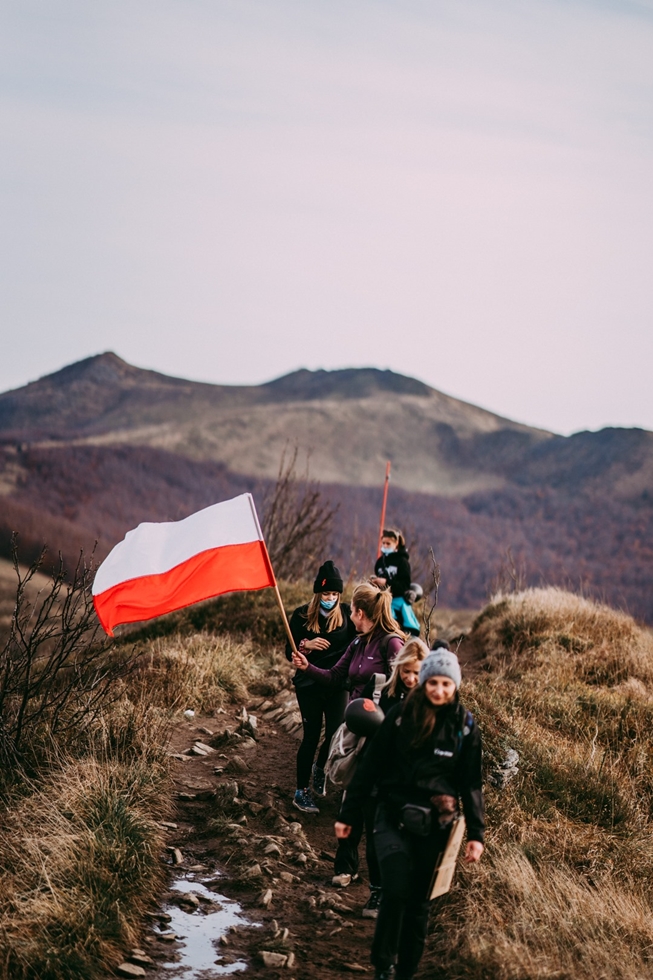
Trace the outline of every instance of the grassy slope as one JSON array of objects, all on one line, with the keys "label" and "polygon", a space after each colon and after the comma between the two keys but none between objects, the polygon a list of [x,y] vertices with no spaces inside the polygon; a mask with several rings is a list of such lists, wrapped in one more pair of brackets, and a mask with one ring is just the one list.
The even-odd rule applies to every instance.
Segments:
[{"label": "grassy slope", "polygon": [[480,869],[460,874],[456,889],[442,905],[432,938],[431,955],[446,978],[549,978],[559,980],[634,980],[653,976],[652,842],[651,809],[653,802],[653,638],[627,616],[556,589],[540,589],[496,598],[476,620],[472,637],[485,651],[487,674],[466,688],[466,699],[483,728],[489,770],[501,762],[510,747],[521,754],[520,774],[502,790],[488,787],[488,851]]},{"label": "grassy slope", "polygon": [[[510,747],[520,753],[520,774],[501,791],[488,785],[488,849],[480,868],[460,871],[453,892],[440,902],[425,962],[430,977],[479,980],[639,980],[653,976],[649,955],[653,945],[651,810],[652,802],[653,638],[625,615],[550,588],[497,597],[476,620],[472,639],[484,650],[486,670],[465,688],[465,698],[484,730],[488,771],[499,765]],[[106,719],[95,750],[84,758],[70,759],[10,808],[0,831],[0,977],[96,977],[136,935],[139,916],[160,882],[158,819],[165,810],[166,766],[152,728],[169,710],[192,706],[205,711],[242,695],[244,684],[263,693],[279,673],[282,635],[272,596],[266,592],[222,598],[157,622],[124,638],[143,649],[142,667],[129,682],[124,698]],[[308,594],[305,586],[285,590],[286,605],[293,607]],[[151,707],[151,727],[138,714],[145,700]]]},{"label": "grassy slope", "polygon": [[[119,698],[107,707],[83,740],[73,738],[53,745],[41,771],[29,783],[18,778],[0,785],[0,979],[5,980],[89,980],[107,975],[141,935],[143,913],[164,884],[163,837],[159,822],[170,808],[170,785],[166,752],[169,719],[188,706],[206,712],[246,695],[247,687],[274,690],[281,656],[279,615],[269,593],[232,596],[157,621],[146,629],[126,634],[122,642],[141,654],[137,668],[120,685]],[[287,598],[301,602],[307,590],[297,586],[287,589]],[[7,574],[1,594],[8,603],[11,591]],[[237,637],[224,631],[225,620],[239,632]]]}]

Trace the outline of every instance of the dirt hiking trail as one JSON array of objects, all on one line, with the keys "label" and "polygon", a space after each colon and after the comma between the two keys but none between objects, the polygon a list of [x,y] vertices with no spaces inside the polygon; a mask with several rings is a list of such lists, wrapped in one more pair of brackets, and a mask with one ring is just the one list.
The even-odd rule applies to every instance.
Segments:
[{"label": "dirt hiking trail", "polygon": [[[181,929],[176,939],[160,935],[170,927],[154,906],[143,939],[144,960],[133,957],[153,980],[176,977],[208,980],[248,966],[235,976],[317,980],[348,976],[374,976],[368,959],[375,922],[360,915],[369,894],[363,843],[361,844],[361,880],[344,889],[331,886],[335,839],[333,827],[339,809],[340,791],[330,784],[326,798],[318,801],[320,815],[304,815],[292,806],[295,783],[295,762],[301,723],[289,669],[279,692],[267,698],[256,697],[243,707],[232,706],[224,713],[180,722],[174,730],[169,749],[174,756],[175,805],[169,819],[167,863],[180,862],[172,874],[188,874],[187,895],[178,890],[168,892],[161,900],[182,906],[193,918],[204,915],[208,921],[220,905],[192,895],[195,882],[238,902],[248,920],[261,925],[254,928],[232,927],[221,936],[218,926],[212,970],[193,972],[174,967],[187,942]],[[465,677],[479,671],[479,652],[464,641],[458,650]],[[433,975],[427,950],[418,977],[423,980]],[[256,740],[248,739],[249,729],[243,719],[254,714]],[[221,801],[228,799],[228,813],[221,818]]]}]

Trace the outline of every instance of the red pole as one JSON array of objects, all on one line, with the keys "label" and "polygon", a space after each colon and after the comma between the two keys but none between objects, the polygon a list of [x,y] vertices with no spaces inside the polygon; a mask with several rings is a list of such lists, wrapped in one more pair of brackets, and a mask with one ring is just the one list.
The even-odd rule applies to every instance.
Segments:
[{"label": "red pole", "polygon": [[385,523],[388,489],[390,478],[391,462],[387,460],[386,468],[381,515],[379,534],[377,553],[377,558],[381,553],[381,542]]}]

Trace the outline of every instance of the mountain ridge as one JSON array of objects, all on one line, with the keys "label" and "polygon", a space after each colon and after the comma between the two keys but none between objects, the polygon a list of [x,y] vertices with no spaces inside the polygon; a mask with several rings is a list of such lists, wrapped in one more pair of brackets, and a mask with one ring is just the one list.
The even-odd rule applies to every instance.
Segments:
[{"label": "mountain ridge", "polygon": [[393,463],[393,481],[405,490],[458,497],[513,485],[561,487],[572,493],[589,486],[625,499],[647,499],[653,490],[653,434],[641,429],[611,429],[561,436],[511,420],[443,393],[413,378],[377,368],[351,368],[332,371],[300,369],[257,386],[217,385],[178,378],[131,365],[110,351],[78,361],[20,388],[0,394],[0,440],[7,442],[148,446],[192,459],[221,463],[237,474],[274,479],[283,450],[295,445],[311,458],[311,474],[327,483],[376,487],[381,482],[387,458]]},{"label": "mountain ridge", "polygon": [[98,541],[96,556],[101,559],[123,535],[141,521],[177,520],[206,505],[250,489],[264,513],[266,495],[275,484],[281,454],[296,445],[310,457],[311,476],[321,481],[324,505],[340,507],[327,552],[349,574],[368,574],[373,560],[386,459],[393,463],[388,519],[406,531],[417,577],[428,574],[428,547],[433,547],[443,570],[441,601],[458,607],[482,603],[509,548],[527,583],[577,587],[653,621],[650,577],[653,555],[653,433],[640,429],[611,429],[560,436],[507,420],[387,370],[351,369],[335,372],[300,370],[258,386],[218,386],[171,377],[137,368],[110,353],[72,364],[29,385],[0,395],[0,554],[9,555],[12,531],[18,531],[24,555],[37,556],[44,541],[72,565]]}]

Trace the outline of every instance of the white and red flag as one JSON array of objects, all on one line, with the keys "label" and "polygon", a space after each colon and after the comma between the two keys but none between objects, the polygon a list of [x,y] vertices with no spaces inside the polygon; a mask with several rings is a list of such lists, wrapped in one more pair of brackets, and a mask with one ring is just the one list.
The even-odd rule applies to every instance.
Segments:
[{"label": "white and red flag", "polygon": [[141,524],[116,545],[98,569],[93,586],[94,606],[105,632],[112,636],[114,627],[120,624],[143,621],[227,592],[277,587],[251,494],[247,493],[227,501],[210,506],[178,522]]}]

